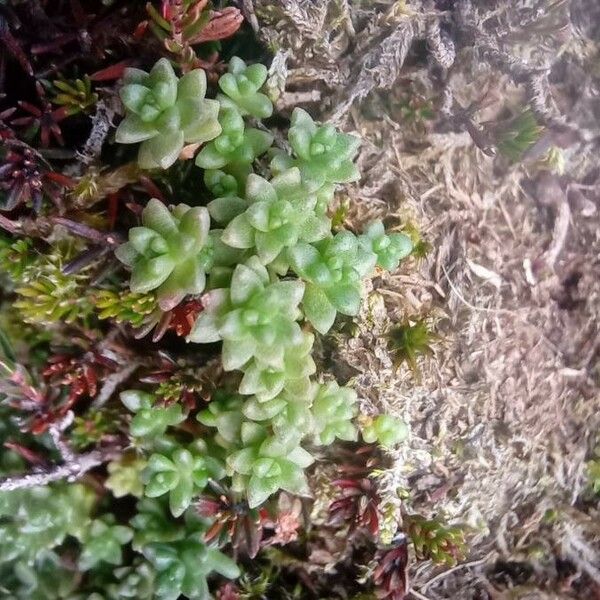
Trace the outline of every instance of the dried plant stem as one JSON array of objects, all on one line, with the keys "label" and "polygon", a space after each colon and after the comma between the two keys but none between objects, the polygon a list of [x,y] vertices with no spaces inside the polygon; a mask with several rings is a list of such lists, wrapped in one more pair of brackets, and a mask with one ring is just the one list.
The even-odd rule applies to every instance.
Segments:
[{"label": "dried plant stem", "polygon": [[111,456],[97,451],[93,451],[79,456],[75,456],[73,460],[47,470],[40,472],[34,472],[22,475],[10,476],[0,479],[0,491],[12,491],[18,489],[28,488],[43,485],[62,480],[74,481],[78,479],[90,470],[108,460]]},{"label": "dried plant stem", "polygon": [[544,123],[556,122],[557,118],[551,109],[551,94],[547,78],[549,67],[533,67],[525,61],[514,56],[499,47],[497,40],[484,30],[476,15],[471,0],[459,0],[456,12],[458,24],[465,37],[472,40],[481,57],[491,66],[497,68],[511,77],[516,84],[525,84],[526,91],[531,108],[537,118]]},{"label": "dried plant stem", "polygon": [[72,423],[74,416],[70,410],[62,420],[50,426],[48,431],[64,463],[53,467],[24,474],[8,476],[0,479],[0,491],[10,491],[44,485],[61,480],[74,481],[80,478],[86,473],[95,467],[111,459],[118,454],[119,448],[113,448],[104,451],[96,450],[78,455],[74,453],[70,446],[62,437],[63,432]]}]

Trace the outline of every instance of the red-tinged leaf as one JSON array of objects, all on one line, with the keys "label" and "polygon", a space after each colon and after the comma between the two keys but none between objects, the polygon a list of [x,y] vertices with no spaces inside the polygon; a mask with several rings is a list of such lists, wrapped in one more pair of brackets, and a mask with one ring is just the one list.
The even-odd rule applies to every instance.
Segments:
[{"label": "red-tinged leaf", "polygon": [[[63,106],[63,107],[58,108],[51,112],[51,115],[56,124],[57,123],[63,120],[69,116],[69,112],[68,108]],[[60,132],[60,128],[58,131]]]},{"label": "red-tinged leaf", "polygon": [[72,188],[75,186],[75,180],[63,174],[51,171],[45,174],[45,178],[49,179],[51,181],[58,184],[63,187]]},{"label": "red-tinged leaf", "polygon": [[207,517],[211,517],[216,515],[219,512],[221,504],[215,499],[206,497],[200,497],[196,503],[196,507],[200,515]]},{"label": "red-tinged leaf", "polygon": [[137,41],[141,40],[141,39],[146,33],[148,29],[149,24],[147,20],[144,20],[139,23],[136,27],[133,34],[133,38]]},{"label": "red-tinged leaf", "polygon": [[406,537],[397,542],[395,546],[390,549],[380,551],[376,556],[376,561],[378,565],[373,572],[373,580],[376,586],[376,596],[379,598],[390,598],[393,600],[404,600],[408,591],[408,577],[407,573],[408,555]]},{"label": "red-tinged leaf", "polygon": [[95,72],[88,78],[92,81],[109,81],[119,79],[123,76],[125,69],[133,65],[135,61],[129,60],[125,60]]},{"label": "red-tinged leaf", "polygon": [[38,453],[16,442],[8,441],[4,443],[4,447],[17,453],[31,464],[36,465],[46,465],[47,463],[46,459]]},{"label": "red-tinged leaf", "polygon": [[[20,107],[36,117],[40,117],[43,114],[40,108],[26,101],[21,100],[17,102]],[[22,118],[13,120],[13,123],[21,124]]]},{"label": "red-tinged leaf", "polygon": [[235,34],[243,22],[243,17],[239,9],[233,7],[229,7],[221,11],[216,11],[210,21],[189,43],[200,43],[225,39]]},{"label": "red-tinged leaf", "polygon": [[8,29],[8,26],[4,20],[0,20],[0,41],[4,46],[9,54],[20,64],[23,69],[29,76],[33,76],[33,68],[27,56],[16,39],[12,35]]},{"label": "red-tinged leaf", "polygon": [[354,488],[358,486],[357,480],[353,479],[339,479],[333,481],[332,484],[342,488],[344,489],[347,488]]},{"label": "red-tinged leaf", "polygon": [[144,189],[152,198],[156,198],[160,200],[164,203],[166,201],[162,192],[158,187],[152,180],[152,179],[142,174],[139,179]]},{"label": "red-tinged leaf", "polygon": [[217,521],[207,531],[204,536],[204,541],[209,542],[219,536],[223,528],[223,523]]},{"label": "red-tinged leaf", "polygon": [[58,50],[69,43],[77,40],[78,38],[77,34],[73,33],[71,34],[64,34],[59,36],[48,42],[44,43],[33,44],[30,48],[30,52],[34,55],[39,55]]}]

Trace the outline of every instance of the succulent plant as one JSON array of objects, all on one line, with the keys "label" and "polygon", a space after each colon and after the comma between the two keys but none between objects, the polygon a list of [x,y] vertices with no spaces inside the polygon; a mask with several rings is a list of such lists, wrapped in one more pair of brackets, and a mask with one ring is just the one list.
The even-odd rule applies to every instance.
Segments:
[{"label": "succulent plant", "polygon": [[307,494],[308,488],[303,470],[313,462],[312,456],[297,444],[300,431],[284,440],[268,435],[264,427],[256,423],[247,422],[242,425],[241,434],[242,448],[227,456],[227,468],[232,476],[232,490],[245,493],[251,509],[264,502],[269,496],[282,489],[295,494]]},{"label": "succulent plant", "polygon": [[242,409],[245,417],[251,420],[259,422],[268,421],[275,435],[281,439],[286,439],[291,435],[296,437],[296,431],[301,431],[305,436],[312,432],[315,426],[313,415],[310,410],[311,406],[310,395],[297,395],[284,391],[273,399],[261,402],[255,397],[247,400]]},{"label": "succulent plant", "polygon": [[346,387],[341,387],[335,382],[329,382],[325,384],[314,384],[314,396],[312,411],[316,428],[315,437],[316,444],[330,445],[337,438],[342,440],[351,441],[355,440],[357,436],[356,429],[352,421],[357,411],[356,405],[357,397],[356,393],[353,389]]},{"label": "succulent plant", "polygon": [[347,315],[357,315],[360,304],[363,278],[370,273],[375,265],[376,257],[373,253],[364,250],[355,235],[347,231],[341,231],[334,236],[312,245],[302,242],[287,251],[292,269],[306,282],[302,306],[306,317],[320,333],[325,334],[332,327],[337,311]]},{"label": "succulent plant", "polygon": [[273,142],[273,135],[265,131],[254,128],[245,127],[243,118],[236,109],[224,107],[219,111],[219,122],[221,129],[221,134],[203,147],[196,157],[196,165],[202,168],[211,170],[224,168],[238,170],[245,165],[249,165],[259,156],[266,152]]},{"label": "succulent plant", "polygon": [[186,294],[198,294],[203,291],[206,281],[205,273],[211,262],[211,252],[208,246],[210,219],[207,209],[203,207],[190,207],[181,203],[170,210],[159,200],[152,198],[142,212],[142,226],[129,229],[129,241],[118,247],[115,252],[118,259],[132,269],[130,285],[131,291],[135,293],[145,293],[155,289],[160,308],[165,311],[170,310],[180,303]]},{"label": "succulent plant", "polygon": [[131,547],[137,552],[142,552],[143,548],[150,544],[158,542],[169,542],[183,538],[187,535],[185,524],[180,521],[174,521],[169,511],[167,497],[153,498],[144,497],[136,503],[136,514],[131,518],[130,523],[134,530],[134,534]]},{"label": "succulent plant", "polygon": [[131,598],[137,600],[152,600],[155,596],[155,584],[156,574],[154,568],[149,563],[142,560],[137,560],[130,566],[126,566],[115,569],[113,573],[118,582],[110,583],[106,588],[109,598],[116,600]]},{"label": "succulent plant", "polygon": [[390,547],[379,550],[375,556],[376,566],[373,572],[373,581],[376,587],[376,597],[388,600],[404,600],[409,589],[408,576],[408,567],[409,559],[406,538],[402,534],[396,542]]},{"label": "succulent plant", "polygon": [[[231,220],[223,232],[222,240],[228,245],[237,248],[255,248],[258,256],[265,265],[273,262],[283,250],[294,246],[300,241],[311,243],[324,239],[329,234],[331,227],[330,220],[323,216],[317,216],[314,212],[317,200],[316,195],[308,193],[301,183],[300,171],[295,167],[275,177],[269,182],[257,175],[252,174],[248,176],[245,195],[248,208]],[[230,198],[218,198],[209,205],[210,214],[218,221],[226,220],[234,205]]]},{"label": "succulent plant", "polygon": [[372,443],[377,442],[382,446],[390,448],[405,440],[408,435],[408,428],[405,422],[388,414],[381,414],[374,418],[366,417],[361,425],[361,431],[363,439],[366,443]]},{"label": "succulent plant", "polygon": [[236,197],[243,191],[240,186],[238,181],[235,176],[218,169],[207,169],[204,173],[204,183],[213,196],[218,198],[223,197]]},{"label": "succulent plant", "polygon": [[210,487],[213,495],[205,494],[198,499],[195,506],[197,511],[200,516],[209,520],[211,524],[204,537],[205,541],[208,543],[214,540],[221,544],[231,543],[234,550],[234,558],[240,552],[254,558],[259,551],[264,531],[263,526],[267,518],[265,511],[258,509],[250,509],[247,503],[240,494],[234,492],[214,482],[210,482]]},{"label": "succulent plant", "polygon": [[1,562],[19,559],[31,562],[43,552],[61,544],[68,535],[81,539],[88,526],[90,513],[95,497],[92,490],[81,484],[58,484],[53,486],[44,486],[0,492],[0,552]]},{"label": "succulent plant", "polygon": [[271,284],[268,272],[255,256],[243,264],[239,264],[234,271],[229,289],[210,290],[203,299],[205,309],[199,316],[187,340],[199,343],[207,343],[223,340],[222,360],[225,370],[240,369],[252,358],[257,356],[265,363],[277,368],[282,368],[284,364],[285,349],[301,343],[302,333],[296,321],[300,315],[298,308],[304,286],[300,281],[279,281]]},{"label": "succulent plant", "polygon": [[157,437],[162,435],[169,426],[177,425],[185,419],[181,406],[176,403],[164,406],[158,405],[157,404],[153,395],[139,390],[128,390],[120,393],[120,398],[123,404],[130,410],[135,413],[130,425],[130,432],[133,436],[138,437],[146,436],[151,437]]},{"label": "succulent plant", "polygon": [[243,417],[241,410],[242,400],[240,396],[233,394],[229,394],[222,390],[217,390],[207,408],[201,411],[197,415],[197,420],[205,426],[216,428],[219,436],[218,443],[225,445],[231,445],[236,443],[239,439]]},{"label": "succulent plant", "polygon": [[374,538],[378,535],[380,523],[380,498],[374,481],[367,477],[358,477],[334,480],[333,484],[341,490],[341,496],[332,502],[329,508],[330,519],[328,524],[337,525],[345,523],[349,524],[349,533],[353,534],[363,528]]},{"label": "succulent plant", "polygon": [[76,79],[72,81],[64,80],[54,80],[53,85],[56,90],[56,94],[51,101],[56,105],[64,106],[69,116],[81,113],[91,112],[98,101],[98,94],[93,92],[90,78],[86,76],[82,79]]},{"label": "succulent plant", "polygon": [[292,115],[288,138],[294,157],[290,157],[283,151],[275,152],[270,167],[276,172],[280,172],[294,166],[300,167],[303,182],[308,185],[311,189],[316,190],[327,184],[346,183],[359,180],[360,174],[352,160],[358,149],[360,142],[359,138],[338,132],[333,126],[329,124],[318,126],[306,111],[299,108],[295,108]]},{"label": "succulent plant", "polygon": [[150,292],[143,294],[135,293],[128,290],[117,292],[110,290],[99,290],[92,296],[92,301],[99,310],[98,318],[103,319],[113,319],[118,323],[128,322],[134,327],[138,327],[142,326],[146,318],[156,310],[157,306],[155,296]]},{"label": "succulent plant", "polygon": [[47,325],[59,322],[87,322],[93,309],[90,301],[85,292],[90,277],[86,271],[68,274],[63,270],[73,256],[75,249],[73,244],[57,243],[50,253],[37,255],[23,268],[15,282],[15,290],[17,297],[14,305],[22,316],[23,320],[30,323]]},{"label": "succulent plant", "polygon": [[216,461],[206,458],[199,454],[197,445],[189,448],[178,447],[167,456],[161,453],[155,453],[150,456],[144,476],[146,481],[145,495],[154,498],[169,493],[169,506],[173,515],[177,517],[183,514],[190,504],[194,493],[200,491],[205,487],[210,476],[218,478],[219,470]]},{"label": "succulent plant", "polygon": [[262,356],[256,356],[243,367],[244,375],[240,383],[239,392],[244,395],[255,395],[259,402],[268,401],[284,390],[296,395],[308,395],[310,387],[310,376],[316,372],[316,366],[311,355],[314,339],[312,334],[304,333],[301,341],[298,345],[291,346],[284,351],[283,365],[274,366],[271,362],[263,360]]},{"label": "succulent plant", "polygon": [[262,119],[272,116],[273,105],[267,96],[259,91],[267,79],[267,68],[261,64],[255,64],[248,66],[241,58],[234,57],[229,61],[228,72],[221,76],[219,80],[219,86],[224,95],[220,95],[218,98],[222,105],[234,107],[242,116],[249,115]]},{"label": "succulent plant", "polygon": [[64,566],[59,555],[51,551],[46,551],[34,562],[19,561],[11,564],[10,572],[4,573],[0,565],[0,576],[3,594],[7,600],[54,600],[72,598],[77,587],[79,578],[77,572]]},{"label": "succulent plant", "polygon": [[410,255],[413,247],[411,240],[407,235],[400,233],[396,233],[386,234],[382,221],[375,221],[369,225],[365,232],[359,238],[360,243],[366,251],[374,253],[377,257],[377,265],[385,270],[392,271],[398,267],[400,260]]},{"label": "succulent plant", "polygon": [[131,541],[133,534],[132,530],[128,527],[116,524],[114,515],[110,514],[94,520],[85,534],[82,540],[83,548],[79,561],[79,567],[85,571],[90,569],[101,562],[105,562],[112,565],[120,565],[122,561],[122,552],[121,547]]},{"label": "succulent plant", "polygon": [[228,578],[236,578],[239,574],[239,569],[235,562],[215,548],[207,547],[195,532],[188,537],[168,543],[156,543],[150,544],[143,549],[144,556],[151,562],[156,571],[156,598],[163,600],[175,600],[183,594],[191,600],[204,600],[210,597],[206,579],[214,571]]},{"label": "succulent plant", "polygon": [[166,169],[176,161],[183,148],[185,143],[202,143],[213,139],[222,131],[218,121],[219,105],[218,101],[205,99],[206,85],[206,75],[202,69],[194,69],[178,80],[168,59],[162,58],[157,62],[149,73],[134,68],[126,69],[124,77],[124,84],[120,91],[120,96],[126,110],[126,116],[117,129],[116,142],[128,144],[141,142],[138,157],[139,167],[146,169],[160,168]]},{"label": "succulent plant", "polygon": [[117,499],[128,495],[142,497],[144,489],[141,475],[143,470],[147,464],[146,460],[133,452],[125,453],[117,460],[111,461],[107,466],[107,470],[109,475],[105,482],[105,485]]}]

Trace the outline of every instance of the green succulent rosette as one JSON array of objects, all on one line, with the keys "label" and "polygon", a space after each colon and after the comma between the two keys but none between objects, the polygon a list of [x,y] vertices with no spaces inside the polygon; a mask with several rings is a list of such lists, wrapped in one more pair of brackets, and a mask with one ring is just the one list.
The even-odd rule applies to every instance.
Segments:
[{"label": "green succulent rosette", "polygon": [[362,281],[374,268],[376,260],[375,254],[362,248],[356,236],[349,231],[342,231],[332,237],[311,245],[301,242],[287,251],[291,267],[306,283],[302,306],[306,317],[320,333],[325,334],[331,328],[337,312],[350,316],[358,314],[361,299]]},{"label": "green succulent rosette", "polygon": [[162,436],[168,427],[176,425],[183,421],[185,418],[182,408],[179,404],[175,403],[168,405],[157,405],[153,395],[140,390],[126,390],[120,394],[121,402],[130,410],[135,413],[130,425],[130,433],[136,437],[147,437],[154,438]]},{"label": "green succulent rosette", "polygon": [[194,495],[204,489],[210,477],[220,478],[222,474],[221,469],[216,460],[206,455],[206,448],[198,448],[202,443],[198,442],[188,448],[177,446],[167,454],[157,452],[151,455],[144,473],[145,486],[144,494],[152,499],[169,493],[169,506],[172,514],[176,517],[181,516],[189,506]]},{"label": "green succulent rosette", "polygon": [[30,563],[49,549],[59,546],[69,535],[82,540],[89,526],[91,510],[95,500],[95,494],[89,487],[79,484],[65,484],[60,483],[50,486],[41,486],[0,492],[0,556],[3,562],[21,559]]},{"label": "green succulent rosette", "polygon": [[316,371],[316,366],[311,354],[314,341],[314,335],[304,332],[300,343],[285,349],[283,357],[283,363],[278,365],[264,359],[259,355],[252,358],[242,369],[244,373],[238,392],[243,395],[254,395],[259,402],[264,402],[272,399],[284,390],[295,395],[306,395],[310,389],[310,378]]},{"label": "green succulent rosette", "polygon": [[240,369],[254,357],[275,368],[282,368],[284,364],[285,350],[290,347],[299,345],[302,340],[302,332],[297,321],[301,316],[298,306],[304,292],[304,284],[299,281],[277,281],[272,283],[268,272],[257,257],[251,257],[246,263],[237,265],[233,273],[230,288],[215,289],[206,293],[203,298],[204,309],[196,321],[187,339],[198,344],[223,341],[222,360],[225,370]]},{"label": "green succulent rosette", "polygon": [[221,76],[218,83],[222,93],[217,97],[223,106],[233,107],[243,116],[250,115],[260,119],[270,117],[273,111],[272,101],[264,94],[259,92],[266,80],[268,72],[266,67],[261,64],[255,64],[248,66],[241,58],[234,57],[229,61],[228,72]]},{"label": "green succulent rosette", "polygon": [[206,279],[205,271],[213,264],[209,242],[210,215],[205,207],[190,207],[182,203],[170,210],[158,199],[151,199],[142,212],[142,226],[129,229],[129,241],[118,247],[115,252],[118,259],[133,270],[130,282],[131,292],[144,293],[155,290],[160,308],[165,311],[173,309],[188,294],[199,294],[204,290]]},{"label": "green succulent rosette", "polygon": [[392,271],[398,267],[400,260],[409,256],[413,248],[412,240],[406,235],[401,233],[396,233],[386,234],[382,221],[375,221],[368,226],[366,230],[359,238],[361,246],[368,252],[374,253],[377,257],[377,265],[385,270]]},{"label": "green succulent rosette", "polygon": [[245,494],[250,508],[256,507],[263,503],[267,498],[281,489],[294,494],[307,494],[309,490],[304,471],[315,460],[308,452],[299,446],[299,436],[290,435],[286,440],[268,435],[266,428],[259,423],[245,422],[241,429],[241,440],[243,447],[229,455],[226,462],[228,471],[232,478],[232,490]]},{"label": "green succulent rosette", "polygon": [[[324,239],[331,231],[331,221],[326,217],[315,213],[317,198],[315,194],[310,194],[302,184],[300,172],[297,168],[292,168],[268,181],[257,175],[252,174],[248,176],[244,201],[237,198],[217,198],[208,205],[209,211],[215,220],[228,223],[224,229],[222,239],[224,243],[234,248],[247,249],[254,249],[263,264],[270,264],[287,248],[293,247],[300,241],[311,243]],[[236,211],[244,209],[242,213],[235,215]]]},{"label": "green succulent rosette", "polygon": [[114,565],[120,565],[122,562],[122,551],[121,547],[131,541],[133,534],[132,530],[128,527],[116,524],[115,517],[111,514],[94,520],[82,540],[83,549],[79,559],[79,567],[84,571],[90,570],[98,564],[103,562]]},{"label": "green succulent rosette", "polygon": [[204,173],[204,181],[205,185],[212,195],[217,198],[222,197],[235,197],[244,192],[243,189],[234,175],[225,172],[219,169],[207,169]]},{"label": "green succulent rosette", "polygon": [[152,600],[155,596],[155,584],[156,574],[154,568],[147,562],[143,560],[135,560],[131,566],[126,566],[118,568],[114,570],[114,576],[117,582],[111,582],[107,587],[108,597],[115,600],[118,600],[130,598],[134,600]]},{"label": "green succulent rosette", "polygon": [[241,409],[242,405],[242,398],[238,395],[228,393],[222,390],[217,390],[207,408],[199,412],[196,417],[199,422],[208,427],[216,428],[218,433],[215,441],[223,447],[227,447],[237,443],[240,437],[241,426],[244,420]]},{"label": "green succulent rosette", "polygon": [[205,99],[206,87],[206,73],[200,69],[193,70],[178,79],[170,63],[165,57],[157,62],[149,73],[138,69],[130,68],[125,71],[120,97],[125,107],[126,116],[117,128],[116,141],[124,144],[141,143],[138,155],[138,164],[142,169],[168,168],[176,161],[186,143],[203,143],[213,139],[221,132],[221,126],[218,121],[219,102],[215,100]]},{"label": "green succulent rosette", "polygon": [[244,174],[244,167],[249,165],[258,157],[266,152],[273,142],[273,135],[265,131],[246,127],[242,117],[236,109],[224,107],[219,111],[219,121],[221,129],[220,135],[205,145],[196,157],[196,165],[202,168],[214,170],[225,169],[239,176],[240,172]]},{"label": "green succulent rosette", "polygon": [[242,410],[245,417],[250,420],[258,422],[268,422],[272,428],[274,435],[280,439],[286,440],[291,435],[296,436],[296,431],[301,431],[305,436],[310,434],[317,428],[311,408],[311,394],[294,394],[288,391],[284,391],[276,397],[266,401],[261,401],[255,397],[248,399],[244,404]]},{"label": "green succulent rosette", "polygon": [[175,541],[150,544],[143,548],[143,553],[147,560],[153,565],[156,572],[155,589],[155,597],[161,600],[176,600],[183,595],[191,600],[205,600],[211,597],[207,581],[208,576],[214,572],[231,579],[238,577],[240,572],[235,562],[217,549],[207,546],[202,540],[200,532],[194,532],[186,537]]},{"label": "green succulent rosette", "polygon": [[338,132],[331,124],[317,125],[306,111],[296,107],[292,113],[291,124],[288,134],[288,140],[292,149],[293,157],[282,151],[275,151],[270,165],[274,172],[281,172],[293,166],[297,166],[301,172],[303,182],[313,190],[317,190],[327,185],[357,181],[360,177],[360,173],[352,160],[357,151],[360,144],[360,138]]},{"label": "green succulent rosette", "polygon": [[373,443],[377,442],[382,446],[390,448],[405,440],[408,436],[409,430],[405,422],[390,415],[382,414],[372,418],[366,418],[361,428],[363,440],[368,443]]},{"label": "green succulent rosette", "polygon": [[357,432],[353,420],[357,413],[357,394],[353,389],[339,386],[336,382],[329,382],[325,384],[313,384],[313,397],[312,412],[316,428],[315,435],[315,443],[326,445],[332,444],[336,438],[348,441],[354,441],[357,437]]}]

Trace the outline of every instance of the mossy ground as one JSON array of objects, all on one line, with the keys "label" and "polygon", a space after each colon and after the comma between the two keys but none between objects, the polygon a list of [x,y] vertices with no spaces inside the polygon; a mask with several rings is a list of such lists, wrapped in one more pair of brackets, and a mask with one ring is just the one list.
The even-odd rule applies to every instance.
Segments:
[{"label": "mossy ground", "polygon": [[[449,131],[439,114],[441,87],[425,38],[427,8],[453,12],[460,3],[391,2],[306,4],[289,0],[281,10],[260,3],[257,13],[265,19],[259,34],[288,56],[288,92],[280,102],[301,101],[307,108],[338,117],[348,132],[357,132],[366,139],[361,151],[362,183],[350,189],[345,225],[358,228],[376,215],[398,229],[416,225],[432,251],[394,275],[376,279],[369,303],[355,326],[340,331],[332,357],[340,373],[354,377],[366,411],[371,403],[390,409],[412,425],[410,448],[394,456],[398,477],[407,488],[412,505],[427,514],[439,514],[470,527],[470,557],[464,566],[449,570],[422,563],[411,574],[417,598],[592,598],[600,586],[600,539],[596,530],[597,506],[587,487],[586,464],[597,441],[600,401],[598,368],[600,293],[597,145],[598,111],[597,97],[600,18],[590,2],[558,3],[511,2],[477,3],[477,10],[492,34],[504,23],[513,23],[501,46],[537,64],[548,65],[552,99],[567,125],[546,135],[546,144],[559,146],[564,169],[533,153],[515,164],[501,154],[486,156],[466,131]],[[499,124],[526,105],[524,88],[483,60],[468,46],[459,49],[449,76],[463,107],[476,102],[476,122]],[[437,335],[434,356],[419,359],[420,379],[405,365],[396,371],[385,349],[388,328],[409,319],[428,319]],[[407,46],[390,90],[378,76],[377,49],[404,27]],[[361,76],[369,52],[374,60],[367,65],[376,79],[365,99],[339,110]],[[538,23],[527,25],[522,9],[540,7]]]}]

